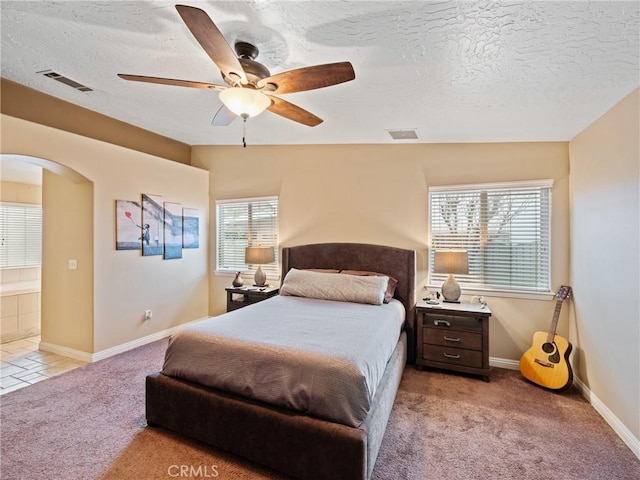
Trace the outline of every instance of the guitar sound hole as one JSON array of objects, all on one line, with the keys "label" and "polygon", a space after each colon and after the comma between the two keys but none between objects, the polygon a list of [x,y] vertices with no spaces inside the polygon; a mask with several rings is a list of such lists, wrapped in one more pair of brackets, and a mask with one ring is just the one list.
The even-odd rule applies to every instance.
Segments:
[{"label": "guitar sound hole", "polygon": [[557,349],[556,352],[548,357],[548,360],[553,363],[558,364],[560,361],[560,353]]},{"label": "guitar sound hole", "polygon": [[541,347],[544,352],[549,354],[553,352],[555,349],[554,345],[551,343],[547,343],[549,342],[545,343]]}]

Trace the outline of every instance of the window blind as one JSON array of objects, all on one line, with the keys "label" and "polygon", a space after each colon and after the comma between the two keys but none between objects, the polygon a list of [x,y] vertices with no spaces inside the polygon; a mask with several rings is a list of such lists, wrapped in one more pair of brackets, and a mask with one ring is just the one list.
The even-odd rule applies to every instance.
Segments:
[{"label": "window blind", "polygon": [[245,260],[245,248],[251,246],[274,247],[275,263],[262,265],[262,269],[269,278],[277,278],[279,274],[278,237],[278,197],[268,197],[266,198],[259,198],[228,200],[221,200],[216,202],[217,248],[217,262],[216,271],[256,273],[257,265],[246,265]]},{"label": "window blind", "polygon": [[544,181],[443,187],[433,187],[429,188],[430,262],[430,283],[444,281],[447,275],[433,273],[433,256],[436,249],[463,249],[468,251],[469,275],[456,275],[456,279],[463,286],[487,289],[544,292],[550,292],[550,240],[551,180]]},{"label": "window blind", "polygon": [[38,205],[1,203],[0,208],[0,268],[13,267],[36,266],[41,265],[42,237],[42,207]]}]

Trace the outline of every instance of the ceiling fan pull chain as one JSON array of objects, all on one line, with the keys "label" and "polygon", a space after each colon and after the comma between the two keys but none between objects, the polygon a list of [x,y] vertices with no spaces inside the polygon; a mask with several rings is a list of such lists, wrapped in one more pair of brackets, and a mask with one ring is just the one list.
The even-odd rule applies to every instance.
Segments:
[{"label": "ceiling fan pull chain", "polygon": [[245,116],[243,116],[243,137],[242,141],[243,145],[243,148],[246,148],[247,144],[246,143],[246,123],[247,117]]}]

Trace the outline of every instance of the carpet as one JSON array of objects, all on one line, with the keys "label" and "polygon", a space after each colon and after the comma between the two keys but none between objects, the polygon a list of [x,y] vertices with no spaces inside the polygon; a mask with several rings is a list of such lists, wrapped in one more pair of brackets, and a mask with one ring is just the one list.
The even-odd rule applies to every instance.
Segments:
[{"label": "carpet", "polygon": [[[373,480],[522,479],[639,479],[640,462],[575,388],[560,394],[544,390],[528,383],[515,371],[492,368],[490,384],[474,377],[434,371],[420,372],[409,366],[405,371],[376,464]],[[161,340],[4,395],[0,399],[1,423],[1,450],[0,477],[7,480],[45,478],[51,480],[211,478],[224,479],[285,479],[281,475],[221,451],[161,429],[147,427],[144,416],[144,380],[146,375],[161,368],[167,341]]]}]

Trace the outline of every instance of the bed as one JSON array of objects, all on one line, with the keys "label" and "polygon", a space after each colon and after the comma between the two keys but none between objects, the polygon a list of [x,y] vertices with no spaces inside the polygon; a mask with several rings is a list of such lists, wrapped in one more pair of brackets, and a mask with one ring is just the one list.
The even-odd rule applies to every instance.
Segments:
[{"label": "bed", "polygon": [[[380,380],[363,417],[354,419],[351,424],[316,415],[308,415],[281,405],[275,405],[202,384],[198,381],[181,379],[159,372],[149,375],[146,380],[146,415],[149,426],[160,426],[196,439],[264,465],[299,479],[321,479],[367,480],[371,475],[405,364],[415,360],[414,308],[415,302],[415,252],[387,246],[345,243],[327,243],[282,248],[282,278],[291,270],[346,270],[379,272],[394,278],[398,281],[393,298],[402,304],[405,317],[402,331],[386,365],[379,375]],[[261,312],[260,303],[241,310]]]}]

